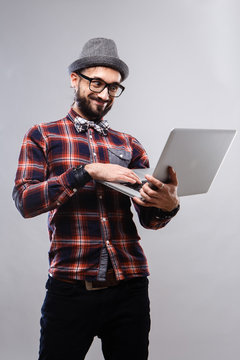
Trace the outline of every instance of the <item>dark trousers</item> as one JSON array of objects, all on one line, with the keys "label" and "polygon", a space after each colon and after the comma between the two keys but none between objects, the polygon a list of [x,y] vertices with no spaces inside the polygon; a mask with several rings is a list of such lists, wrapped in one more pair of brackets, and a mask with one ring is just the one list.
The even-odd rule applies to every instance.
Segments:
[{"label": "dark trousers", "polygon": [[137,278],[126,281],[122,281],[116,286],[105,289],[90,291],[86,290],[83,281],[78,284],[72,284],[60,281],[49,277],[46,285],[47,293],[42,308],[39,360],[83,360],[88,351],[95,336],[101,338],[103,355],[106,360],[146,360],[148,357],[148,337],[150,329],[149,299],[148,296],[148,279],[144,277]]}]

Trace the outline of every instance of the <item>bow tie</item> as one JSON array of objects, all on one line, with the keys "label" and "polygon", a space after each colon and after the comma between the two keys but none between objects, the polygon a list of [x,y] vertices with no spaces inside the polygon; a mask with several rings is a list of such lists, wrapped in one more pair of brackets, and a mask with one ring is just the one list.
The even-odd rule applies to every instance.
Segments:
[{"label": "bow tie", "polygon": [[100,121],[99,123],[95,123],[94,121],[89,121],[77,116],[73,121],[75,127],[78,133],[79,132],[86,132],[90,127],[94,129],[98,132],[103,136],[107,136],[109,125],[107,121],[105,120]]}]

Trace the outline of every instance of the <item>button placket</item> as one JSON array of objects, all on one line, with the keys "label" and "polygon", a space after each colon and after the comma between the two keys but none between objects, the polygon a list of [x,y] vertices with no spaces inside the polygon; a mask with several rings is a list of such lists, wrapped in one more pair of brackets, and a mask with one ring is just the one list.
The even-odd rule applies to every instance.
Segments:
[{"label": "button placket", "polygon": [[[109,235],[109,229],[108,218],[104,208],[104,195],[103,190],[99,187],[97,185],[96,191],[97,189],[97,197],[98,201],[99,213],[100,222],[102,230],[102,234],[103,238],[102,237],[103,242],[108,250],[108,252],[112,252],[111,247],[111,245]],[[89,144],[92,156],[92,161],[96,162],[98,161],[97,154],[97,146],[94,141],[94,137],[92,131],[94,130],[90,129],[89,130]]]},{"label": "button placket", "polygon": [[90,146],[93,159],[93,162],[97,162],[97,154],[95,150],[95,144],[94,144],[92,131],[93,131],[90,127],[88,131],[89,137],[89,142]]},{"label": "button placket", "polygon": [[107,246],[108,248],[110,245],[109,236],[109,232],[108,219],[104,212],[103,204],[102,202],[103,196],[100,192],[100,194],[98,194],[99,203],[100,217],[101,221],[101,225],[103,229],[103,239],[105,243]]}]

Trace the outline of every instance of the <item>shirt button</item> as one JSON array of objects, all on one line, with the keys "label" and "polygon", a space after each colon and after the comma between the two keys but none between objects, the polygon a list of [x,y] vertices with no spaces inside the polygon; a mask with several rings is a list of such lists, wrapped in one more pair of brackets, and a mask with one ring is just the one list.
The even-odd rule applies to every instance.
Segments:
[{"label": "shirt button", "polygon": [[92,135],[89,135],[89,138],[92,139]]},{"label": "shirt button", "polygon": [[108,247],[110,244],[110,243],[107,239],[106,244]]},{"label": "shirt button", "polygon": [[57,202],[57,206],[60,206],[62,204],[59,202]]},{"label": "shirt button", "polygon": [[77,190],[76,188],[73,188],[73,191],[74,193],[78,191]]},{"label": "shirt button", "polygon": [[120,154],[121,159],[123,156],[123,154]]},{"label": "shirt button", "polygon": [[105,222],[106,220],[106,218],[101,218],[103,219],[101,220]]},{"label": "shirt button", "polygon": [[94,151],[93,155],[96,156],[96,153]]},{"label": "shirt button", "polygon": [[99,195],[99,199],[102,199],[102,195]]}]

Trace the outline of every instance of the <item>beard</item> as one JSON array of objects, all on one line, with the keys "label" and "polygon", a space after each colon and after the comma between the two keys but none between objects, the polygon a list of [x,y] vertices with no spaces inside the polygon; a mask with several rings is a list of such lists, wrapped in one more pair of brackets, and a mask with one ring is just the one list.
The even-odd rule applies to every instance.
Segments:
[{"label": "beard", "polygon": [[[87,96],[83,96],[80,94],[80,90],[78,87],[78,90],[75,95],[75,102],[80,112],[86,119],[91,121],[98,122],[108,113],[112,106],[112,100],[104,101],[98,98],[97,94],[91,94],[86,97]],[[104,107],[100,105],[97,105],[94,109],[91,103],[91,100],[96,100],[103,103],[104,105],[106,102],[106,106]]]}]

